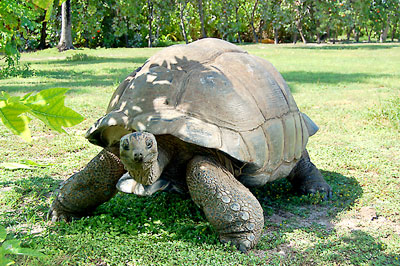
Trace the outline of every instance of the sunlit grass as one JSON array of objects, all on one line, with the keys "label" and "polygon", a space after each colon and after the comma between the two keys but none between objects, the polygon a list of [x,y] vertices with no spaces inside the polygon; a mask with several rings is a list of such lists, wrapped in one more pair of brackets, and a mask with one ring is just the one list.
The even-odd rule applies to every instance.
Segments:
[{"label": "sunlit grass", "polygon": [[83,136],[92,123],[104,113],[112,93],[119,83],[159,49],[84,49],[59,53],[54,49],[22,55],[22,61],[30,64],[36,75],[26,78],[13,78],[0,80],[0,89],[15,95],[51,87],[66,87],[72,89],[67,93],[66,104],[87,117],[83,123],[69,130],[69,135],[61,135],[49,130],[38,121],[32,121],[33,142],[29,145],[8,132],[4,126],[0,126],[0,161],[18,162],[24,158],[53,165],[45,168],[9,171],[1,169],[0,184],[0,222],[13,234],[23,240],[23,245],[39,249],[48,256],[44,258],[14,258],[19,265],[203,265],[252,264],[325,265],[395,265],[400,263],[400,192],[400,134],[399,130],[400,78],[400,45],[375,45],[302,46],[246,45],[242,47],[250,53],[270,60],[287,81],[301,110],[309,115],[320,126],[320,131],[309,140],[308,148],[312,159],[335,191],[333,197],[329,202],[321,202],[319,198],[294,195],[285,179],[253,191],[263,206],[266,219],[264,234],[257,247],[248,255],[240,254],[219,243],[217,235],[200,211],[188,197],[165,194],[144,198],[120,194],[109,202],[99,207],[94,216],[67,224],[50,225],[45,219],[52,193],[60,182],[85,165],[101,149],[88,143]]}]

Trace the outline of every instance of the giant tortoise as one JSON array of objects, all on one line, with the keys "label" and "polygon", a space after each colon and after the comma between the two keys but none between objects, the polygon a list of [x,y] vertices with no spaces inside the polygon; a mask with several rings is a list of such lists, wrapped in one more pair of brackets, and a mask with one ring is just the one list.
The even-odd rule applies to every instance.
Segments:
[{"label": "giant tortoise", "polygon": [[252,55],[232,44],[221,40],[209,38],[196,41],[187,45],[174,45],[155,54],[141,67],[127,77],[117,89],[111,99],[106,113],[88,130],[86,137],[90,142],[104,148],[84,169],[72,176],[62,184],[49,212],[52,221],[65,220],[86,215],[115,195],[118,190],[139,195],[150,195],[157,191],[169,191],[189,193],[194,202],[203,210],[208,220],[218,232],[222,242],[230,242],[244,253],[255,246],[260,237],[264,223],[263,208],[247,187],[262,186],[268,182],[287,177],[296,189],[304,193],[323,193],[329,197],[331,189],[310,159],[306,149],[307,140],[319,129],[308,116],[300,112],[284,79],[268,61]]}]

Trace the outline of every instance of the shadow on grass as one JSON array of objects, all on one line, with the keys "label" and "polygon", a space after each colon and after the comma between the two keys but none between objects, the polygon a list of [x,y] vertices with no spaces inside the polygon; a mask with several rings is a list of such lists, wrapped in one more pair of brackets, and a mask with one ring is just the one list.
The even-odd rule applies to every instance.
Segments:
[{"label": "shadow on grass", "polygon": [[325,179],[331,186],[333,193],[332,198],[327,201],[322,201],[319,196],[311,196],[301,195],[296,192],[288,181],[284,179],[269,183],[260,188],[252,189],[253,192],[257,197],[264,208],[265,215],[273,215],[275,210],[290,212],[301,217],[304,215],[304,206],[313,206],[314,209],[318,210],[318,205],[327,210],[327,215],[333,218],[340,212],[351,207],[358,198],[361,197],[363,192],[361,187],[356,179],[352,177],[347,177],[335,172],[321,171]]},{"label": "shadow on grass", "polygon": [[[328,261],[343,265],[350,264],[357,265],[374,262],[378,265],[390,265],[396,261],[396,254],[388,254],[384,252],[383,242],[358,228],[347,233],[340,232],[336,230],[334,221],[339,214],[351,208],[364,192],[355,177],[348,177],[335,172],[321,171],[325,179],[331,186],[334,193],[331,199],[326,202],[321,202],[316,196],[300,196],[295,194],[290,184],[285,180],[281,180],[274,183],[269,183],[264,187],[254,191],[264,208],[266,228],[263,236],[256,248],[256,255],[261,251],[277,255],[279,251],[284,252],[285,260],[294,264],[311,264],[322,265]],[[289,243],[293,241],[306,242],[313,238],[314,243],[310,243],[305,249],[301,249],[301,253]],[[311,236],[307,240],[296,234],[298,231]],[[288,234],[297,239],[287,240]]]},{"label": "shadow on grass", "polygon": [[[49,196],[59,184],[61,182],[46,175],[41,177],[39,176],[18,179],[14,181],[4,181],[0,182],[0,187],[11,188],[13,194],[7,202],[12,205],[15,204],[20,204],[24,207],[16,209],[12,208],[5,212],[3,218],[9,226],[12,226],[24,223],[28,220],[40,220],[43,218],[43,214],[46,213],[49,207],[47,203],[38,199],[48,198]],[[32,201],[36,202],[32,205]]]},{"label": "shadow on grass", "polygon": [[144,62],[149,58],[145,57],[133,57],[135,58],[130,57],[126,58],[116,57],[109,57],[91,56],[87,56],[87,58],[83,58],[82,60],[78,59],[48,59],[41,61],[27,61],[29,62],[36,65],[45,64],[51,64],[57,66],[68,66],[79,65],[87,64],[110,63],[127,63],[144,64]]},{"label": "shadow on grass", "polygon": [[282,72],[282,75],[287,82],[308,83],[324,83],[328,84],[347,83],[361,83],[367,80],[371,79],[387,77],[393,77],[393,75],[383,74],[354,73],[346,73],[324,72],[317,72],[295,71],[290,71],[286,72]]},{"label": "shadow on grass", "polygon": [[[322,171],[324,176],[335,192],[333,198],[327,202],[322,202],[315,197],[303,196],[292,193],[292,187],[286,179],[271,183],[261,188],[253,190],[263,207],[266,218],[266,228],[263,236],[253,253],[261,252],[268,257],[275,256],[279,257],[276,250],[285,246],[288,253],[284,260],[295,264],[299,260],[299,266],[304,258],[308,261],[310,257],[316,256],[322,261],[331,261],[343,264],[350,262],[356,265],[373,261],[389,264],[395,262],[395,254],[384,253],[383,242],[360,230],[355,230],[346,235],[340,234],[333,228],[327,228],[319,223],[321,210],[326,214],[325,218],[329,222],[342,212],[354,205],[355,201],[362,195],[362,189],[354,177],[347,177],[335,172]],[[35,242],[39,241],[43,245],[55,245],[60,249],[67,249],[73,252],[81,253],[90,250],[98,250],[98,246],[110,245],[110,248],[122,248],[126,245],[133,245],[131,249],[147,247],[153,249],[163,246],[171,246],[172,251],[184,242],[189,246],[197,246],[206,245],[217,248],[226,249],[223,245],[219,243],[217,232],[211,227],[204,215],[192,201],[188,195],[181,195],[165,193],[158,193],[149,197],[141,197],[120,193],[110,201],[98,207],[93,216],[74,221],[68,224],[62,223],[50,227],[45,235],[35,237]],[[13,182],[0,183],[3,186],[15,186],[15,191],[27,198],[31,195],[47,198],[58,186],[60,181],[46,176],[21,179]],[[43,199],[41,203],[15,213],[6,214],[2,217],[9,218],[8,225],[15,225],[27,218],[44,219],[48,207]],[[286,234],[293,234],[300,231],[304,234],[311,234],[320,240],[301,250],[290,247]],[[270,216],[277,214],[281,215],[285,213],[292,222],[280,226],[271,221]],[[73,248],[76,241],[85,247],[79,251]],[[308,223],[300,222],[307,219]]]},{"label": "shadow on grass", "polygon": [[[5,84],[1,86],[1,90],[9,93],[24,92],[24,93],[57,87],[63,87],[72,89],[68,93],[89,93],[92,87],[104,87],[113,86],[116,82],[120,83],[126,77],[140,65],[148,59],[144,57],[130,58],[96,57],[89,57],[89,59],[84,61],[76,60],[65,60],[67,59],[57,60],[33,61],[33,65],[48,64],[58,67],[69,66],[69,70],[62,69],[48,70],[42,70],[38,67],[33,66],[36,76],[46,78],[60,80],[58,81],[27,85],[9,85]],[[124,68],[109,68],[108,71],[109,75],[95,75],[93,69],[96,69],[96,65],[102,63],[131,63],[137,65]],[[73,65],[84,65],[88,65],[87,70],[78,72],[73,69]],[[90,89],[85,89],[80,87],[87,87]]]},{"label": "shadow on grass", "polygon": [[118,84],[134,70],[134,68],[125,68],[119,69],[113,68],[109,69],[110,75],[96,75],[89,72],[89,71],[84,73],[80,72],[59,70],[47,70],[37,71],[36,75],[53,79],[58,79],[61,81],[49,82],[35,86],[17,85],[2,85],[1,89],[9,93],[22,92],[26,93],[27,92],[37,91],[50,88],[61,87],[70,88],[69,93],[75,93],[79,94],[86,93],[93,93],[93,90],[97,87],[109,87],[115,85],[116,81]]},{"label": "shadow on grass", "polygon": [[390,45],[382,44],[349,44],[341,45],[343,44],[339,44],[335,45],[308,45],[284,47],[284,48],[295,49],[300,49],[321,50],[355,50],[359,49],[366,50],[373,50],[388,49],[400,47],[400,44],[394,44]]},{"label": "shadow on grass", "polygon": [[[218,234],[211,226],[200,209],[196,207],[188,195],[181,195],[166,193],[157,193],[153,196],[142,197],[120,193],[110,201],[98,207],[94,216],[82,222],[87,226],[98,224],[98,220],[104,220],[106,230],[116,230],[123,234],[130,234],[134,232],[138,234],[157,234],[164,232],[166,241],[185,241],[195,243],[218,244]],[[307,215],[312,215],[312,209],[321,204],[329,213],[329,219],[334,219],[338,213],[352,206],[357,198],[362,195],[362,190],[355,179],[343,176],[333,172],[322,172],[333,188],[337,192],[329,202],[321,202],[319,198],[299,195],[292,192],[292,187],[286,179],[271,183],[259,189],[255,189],[254,193],[262,205],[266,215],[273,215],[275,210],[286,211],[298,216],[300,220],[305,213],[304,209],[312,206]],[[92,226],[93,230],[98,230],[98,228]],[[307,227],[299,226],[300,230]]]}]

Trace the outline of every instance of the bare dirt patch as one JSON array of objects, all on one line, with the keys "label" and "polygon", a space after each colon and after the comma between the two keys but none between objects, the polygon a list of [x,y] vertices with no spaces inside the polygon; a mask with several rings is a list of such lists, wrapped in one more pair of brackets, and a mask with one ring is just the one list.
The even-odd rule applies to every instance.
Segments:
[{"label": "bare dirt patch", "polygon": [[337,228],[343,229],[351,231],[356,230],[362,230],[366,228],[370,231],[376,231],[382,229],[388,229],[392,231],[396,234],[400,236],[400,225],[389,220],[383,216],[377,215],[376,208],[369,206],[365,206],[357,209],[355,215],[341,219],[335,226]]}]

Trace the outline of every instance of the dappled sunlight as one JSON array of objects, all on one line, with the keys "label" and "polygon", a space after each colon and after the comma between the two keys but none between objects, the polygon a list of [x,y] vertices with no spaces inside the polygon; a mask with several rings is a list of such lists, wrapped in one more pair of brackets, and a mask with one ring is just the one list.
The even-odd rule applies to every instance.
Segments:
[{"label": "dappled sunlight", "polygon": [[[86,120],[71,130],[69,135],[53,134],[38,122],[32,121],[35,138],[32,144],[23,143],[2,129],[0,157],[8,161],[28,159],[53,165],[31,170],[3,170],[0,182],[0,222],[7,226],[10,234],[20,237],[24,244],[40,248],[43,253],[51,255],[52,262],[97,264],[99,259],[109,256],[129,258],[150,258],[157,262],[169,260],[191,262],[207,254],[226,262],[236,261],[243,264],[283,263],[297,265],[306,263],[324,265],[335,262],[343,265],[377,263],[383,265],[399,261],[398,255],[400,239],[398,224],[400,220],[398,213],[399,157],[398,131],[390,121],[395,115],[397,101],[394,96],[398,87],[396,47],[385,49],[294,49],[285,46],[245,45],[241,48],[270,60],[296,90],[295,98],[298,104],[320,127],[320,131],[309,139],[310,155],[334,191],[333,198],[324,203],[319,196],[303,196],[296,194],[286,180],[274,182],[253,191],[263,208],[266,222],[262,239],[250,255],[242,255],[219,243],[218,234],[188,196],[160,193],[147,197],[119,194],[96,210],[95,215],[67,224],[49,225],[46,219],[48,207],[60,182],[85,165],[101,148],[91,144],[84,138],[84,133],[97,119],[106,113],[107,104],[114,90],[123,79],[146,60],[140,49],[90,51],[72,51],[96,56],[87,62],[53,59],[29,60],[29,54],[24,54],[24,60],[32,63],[38,75],[25,79],[17,78],[0,80],[0,88],[13,94],[53,87],[71,88],[66,97],[67,104],[84,115]],[[135,104],[121,103],[117,110],[123,110],[134,116],[148,112],[142,104],[146,103],[153,113],[137,123],[138,130],[147,130],[150,124],[157,125],[163,130],[182,117],[182,110],[189,110],[193,105],[181,95],[172,96],[167,93],[139,96]],[[154,66],[152,79],[143,76],[143,83],[156,84],[161,88],[175,85],[169,74],[160,72],[164,62]],[[209,79],[203,76],[203,83],[212,89],[219,76],[214,75]],[[175,63],[198,66],[181,56],[174,59]],[[177,124],[176,131],[188,135],[188,128]],[[39,259],[20,259],[21,264],[30,262],[40,264]],[[225,91],[213,100],[221,102],[227,95]],[[175,109],[177,96],[180,100],[181,108]],[[234,138],[232,145],[239,146],[241,142]],[[126,54],[126,58],[119,61],[117,55]],[[203,116],[198,114],[191,117],[198,119]],[[33,56],[41,58],[42,51]],[[145,50],[150,55],[157,51]],[[221,76],[220,70],[212,69]],[[168,65],[178,70],[178,66]]]}]

